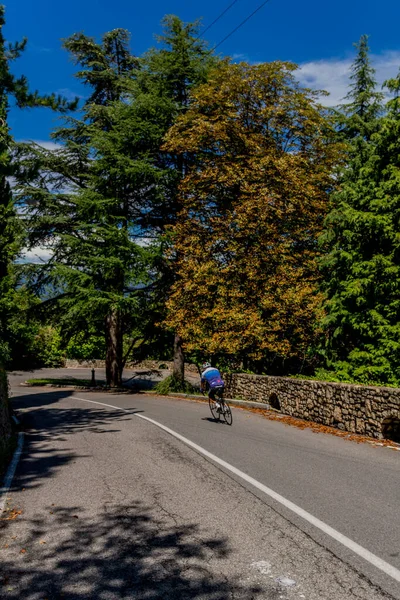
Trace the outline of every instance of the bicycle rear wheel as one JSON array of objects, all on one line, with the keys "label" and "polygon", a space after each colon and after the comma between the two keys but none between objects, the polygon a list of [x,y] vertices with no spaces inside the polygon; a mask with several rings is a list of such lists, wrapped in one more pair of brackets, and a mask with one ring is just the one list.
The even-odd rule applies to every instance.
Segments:
[{"label": "bicycle rear wheel", "polygon": [[219,410],[217,409],[215,401],[210,398],[209,399],[209,404],[210,410],[214,419],[217,421],[219,421],[221,416],[221,414]]},{"label": "bicycle rear wheel", "polygon": [[223,416],[226,423],[231,426],[233,421],[233,418],[231,409],[229,405],[224,401],[222,406]]}]

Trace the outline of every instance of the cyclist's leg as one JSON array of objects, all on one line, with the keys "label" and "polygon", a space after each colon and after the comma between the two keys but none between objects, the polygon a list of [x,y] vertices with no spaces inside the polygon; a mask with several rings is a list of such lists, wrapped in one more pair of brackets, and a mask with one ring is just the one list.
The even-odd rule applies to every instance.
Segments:
[{"label": "cyclist's leg", "polygon": [[223,410],[224,408],[224,386],[221,386],[217,388],[217,396],[218,400]]},{"label": "cyclist's leg", "polygon": [[217,389],[215,388],[211,388],[210,386],[209,393],[209,399],[211,399],[216,405],[218,409],[219,409],[221,405],[220,403],[220,399],[216,397],[217,391]]}]

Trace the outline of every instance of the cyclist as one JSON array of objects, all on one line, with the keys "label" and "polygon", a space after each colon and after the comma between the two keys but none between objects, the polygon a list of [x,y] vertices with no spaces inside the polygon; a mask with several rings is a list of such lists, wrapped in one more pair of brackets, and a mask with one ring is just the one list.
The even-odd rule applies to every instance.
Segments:
[{"label": "cyclist", "polygon": [[202,365],[201,374],[201,390],[204,391],[208,388],[208,397],[213,400],[216,404],[217,409],[220,410],[221,406],[216,397],[217,392],[219,396],[221,396],[225,386],[224,382],[218,369],[211,366],[210,362],[206,362]]}]

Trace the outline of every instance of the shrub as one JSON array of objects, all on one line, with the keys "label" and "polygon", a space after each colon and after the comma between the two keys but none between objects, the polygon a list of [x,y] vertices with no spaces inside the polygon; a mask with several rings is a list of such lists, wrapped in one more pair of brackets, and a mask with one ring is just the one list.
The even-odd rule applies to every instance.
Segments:
[{"label": "shrub", "polygon": [[89,332],[81,331],[69,340],[66,350],[66,357],[70,359],[80,360],[105,359],[105,343],[104,336],[95,335]]},{"label": "shrub", "polygon": [[172,392],[192,393],[196,390],[189,382],[185,380],[183,381],[171,375],[166,377],[163,381],[159,382],[155,388],[156,392],[162,395],[166,395]]},{"label": "shrub", "polygon": [[31,351],[35,358],[35,362],[40,366],[54,368],[63,366],[65,359],[64,353],[61,346],[61,337],[59,332],[55,328],[49,325],[39,327],[38,331],[32,342]]}]

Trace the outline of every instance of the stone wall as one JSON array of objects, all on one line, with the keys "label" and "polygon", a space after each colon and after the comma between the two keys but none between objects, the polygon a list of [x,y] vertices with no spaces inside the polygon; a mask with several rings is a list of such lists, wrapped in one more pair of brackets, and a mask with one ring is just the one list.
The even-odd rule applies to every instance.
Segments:
[{"label": "stone wall", "polygon": [[228,374],[223,376],[227,386],[226,397],[268,403],[285,414],[352,432],[381,439],[386,437],[400,442],[400,389],[396,388],[373,387],[279,377],[242,374]]},{"label": "stone wall", "polygon": [[0,459],[7,450],[12,432],[11,424],[11,420],[8,401],[8,386],[6,372],[0,366]]}]

